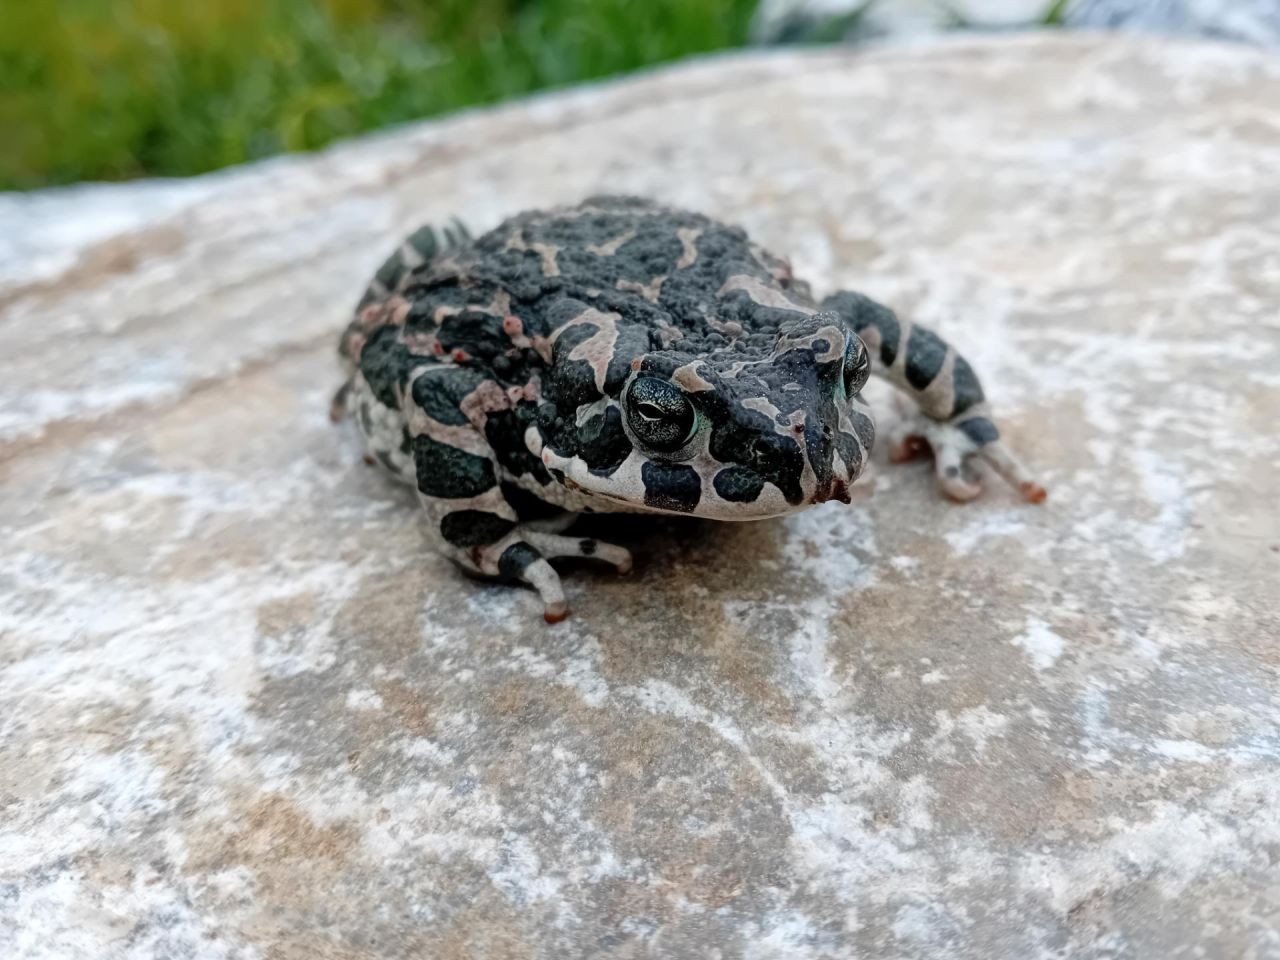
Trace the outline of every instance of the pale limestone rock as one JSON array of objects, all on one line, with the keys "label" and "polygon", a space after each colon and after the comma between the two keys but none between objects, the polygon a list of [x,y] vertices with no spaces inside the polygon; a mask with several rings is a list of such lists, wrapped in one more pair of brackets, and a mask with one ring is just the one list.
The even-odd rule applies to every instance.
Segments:
[{"label": "pale limestone rock", "polygon": [[[121,214],[81,197],[0,198],[0,221],[34,242],[10,242],[0,278],[0,955],[6,958],[705,957],[1269,957],[1278,949],[1280,825],[1280,514],[1275,505],[1280,399],[1280,65],[1236,48],[1119,38],[1026,36],[866,54],[839,51],[720,59],[453,119],[210,178]],[[988,381],[1008,434],[1051,486],[1049,503],[1030,508],[1001,486],[967,507],[940,501],[927,468],[876,467],[851,507],[833,503],[783,522],[736,525],[623,522],[642,564],[629,580],[586,571],[567,580],[576,617],[548,629],[534,594],[469,582],[425,550],[412,498],[360,462],[354,438],[326,421],[337,333],[373,267],[410,227],[457,214],[478,229],[513,211],[606,190],[645,192],[743,223],[824,290],[859,286],[959,343]]]},{"label": "pale limestone rock", "polygon": [[1051,0],[761,0],[752,23],[752,34],[759,42],[774,43],[838,36],[847,42],[912,39],[958,29],[980,31],[1040,28],[1053,21],[1068,29],[1112,29],[1232,40],[1275,49],[1280,48],[1280,4],[1275,0],[1070,0],[1065,5]]}]

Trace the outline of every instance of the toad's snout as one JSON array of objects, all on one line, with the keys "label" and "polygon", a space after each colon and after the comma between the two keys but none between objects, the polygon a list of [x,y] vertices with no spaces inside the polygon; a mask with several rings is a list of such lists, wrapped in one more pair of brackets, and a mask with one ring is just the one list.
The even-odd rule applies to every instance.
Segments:
[{"label": "toad's snout", "polygon": [[819,487],[815,492],[812,503],[819,504],[833,499],[847,504],[852,503],[848,483],[844,480],[833,476],[829,482]]},{"label": "toad's snout", "polygon": [[[854,418],[862,414],[852,409],[847,413],[841,412],[838,419],[828,419],[805,431],[806,463],[812,493],[808,500],[815,505],[835,499],[844,503],[851,503],[850,488],[862,472],[873,435],[873,426],[869,418],[865,418],[860,432],[854,424]],[[862,407],[860,400],[855,402],[854,407]]]}]

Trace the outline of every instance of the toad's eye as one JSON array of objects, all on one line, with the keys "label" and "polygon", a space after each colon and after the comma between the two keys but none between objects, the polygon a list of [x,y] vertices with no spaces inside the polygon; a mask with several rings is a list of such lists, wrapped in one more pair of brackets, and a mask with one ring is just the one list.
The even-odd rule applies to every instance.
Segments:
[{"label": "toad's eye", "polygon": [[861,338],[854,334],[850,334],[846,345],[843,363],[843,373],[846,392],[850,397],[857,394],[867,382],[871,368],[870,357]]},{"label": "toad's eye", "polygon": [[627,422],[637,438],[647,447],[659,452],[672,453],[684,446],[693,435],[696,424],[696,413],[689,400],[681,390],[668,381],[652,377],[642,377],[633,381],[627,393],[625,404]]}]

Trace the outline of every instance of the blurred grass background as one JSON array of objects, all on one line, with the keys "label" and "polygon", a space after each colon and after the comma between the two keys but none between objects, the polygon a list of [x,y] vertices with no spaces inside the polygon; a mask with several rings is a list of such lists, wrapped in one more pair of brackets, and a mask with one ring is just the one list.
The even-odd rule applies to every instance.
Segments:
[{"label": "blurred grass background", "polygon": [[391,124],[745,43],[755,0],[3,0],[0,11],[0,189],[29,188],[80,181],[190,175],[286,151],[314,149],[333,140]]}]

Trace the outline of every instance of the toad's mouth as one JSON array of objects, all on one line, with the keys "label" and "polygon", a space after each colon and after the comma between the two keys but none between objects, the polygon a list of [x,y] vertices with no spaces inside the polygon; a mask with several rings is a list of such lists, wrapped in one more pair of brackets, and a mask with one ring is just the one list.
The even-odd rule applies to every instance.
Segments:
[{"label": "toad's mouth", "polygon": [[691,516],[726,521],[760,520],[784,516],[806,508],[815,502],[811,496],[787,497],[779,487],[759,473],[741,465],[724,464],[707,457],[681,462],[658,461],[634,453],[607,475],[592,471],[578,458],[544,457],[544,461],[557,470],[562,484],[567,488],[592,499],[603,501],[609,510]]}]

